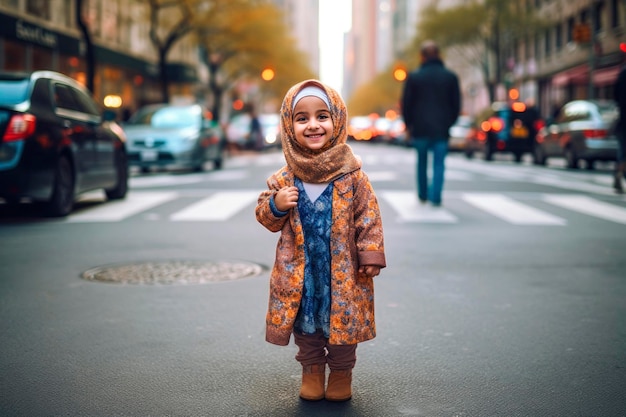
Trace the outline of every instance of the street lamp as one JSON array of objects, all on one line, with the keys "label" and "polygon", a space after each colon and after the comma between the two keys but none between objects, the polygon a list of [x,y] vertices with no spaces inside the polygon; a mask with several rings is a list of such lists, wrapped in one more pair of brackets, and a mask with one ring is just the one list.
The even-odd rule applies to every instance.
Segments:
[{"label": "street lamp", "polygon": [[264,68],[261,74],[261,78],[265,81],[270,81],[274,78],[275,74],[274,70],[270,68]]}]

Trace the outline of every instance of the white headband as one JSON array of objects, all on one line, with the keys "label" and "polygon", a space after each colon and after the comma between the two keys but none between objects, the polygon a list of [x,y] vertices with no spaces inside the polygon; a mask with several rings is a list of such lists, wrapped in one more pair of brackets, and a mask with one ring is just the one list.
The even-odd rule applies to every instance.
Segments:
[{"label": "white headband", "polygon": [[328,97],[324,90],[316,86],[307,86],[300,90],[296,95],[293,101],[292,106],[292,110],[294,109],[298,101],[303,98],[309,96],[313,96],[319,98],[325,102],[326,106],[330,109],[330,102]]}]

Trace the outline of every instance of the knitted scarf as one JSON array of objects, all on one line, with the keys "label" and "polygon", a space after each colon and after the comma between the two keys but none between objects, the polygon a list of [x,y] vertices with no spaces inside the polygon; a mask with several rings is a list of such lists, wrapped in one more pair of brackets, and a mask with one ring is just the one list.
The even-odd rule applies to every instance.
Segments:
[{"label": "knitted scarf", "polygon": [[[291,87],[284,98],[281,108],[281,138],[283,152],[288,166],[298,178],[305,182],[312,183],[326,183],[331,182],[345,174],[359,169],[361,164],[355,156],[347,143],[347,109],[341,96],[333,89],[316,80],[306,80]],[[325,91],[330,101],[330,112],[334,127],[331,140],[322,148],[318,150],[311,150],[299,144],[296,139],[293,122],[293,101],[298,92],[306,86],[316,86]]]}]

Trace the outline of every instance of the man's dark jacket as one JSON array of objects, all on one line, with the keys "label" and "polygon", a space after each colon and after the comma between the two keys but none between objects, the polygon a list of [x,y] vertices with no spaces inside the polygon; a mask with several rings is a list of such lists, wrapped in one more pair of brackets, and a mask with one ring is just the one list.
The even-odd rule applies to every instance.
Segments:
[{"label": "man's dark jacket", "polygon": [[461,105],[461,98],[458,77],[444,66],[441,60],[435,59],[424,62],[417,70],[410,73],[404,86],[401,103],[403,117],[411,138],[424,138],[441,140],[449,138],[449,129],[455,122],[459,116]]}]

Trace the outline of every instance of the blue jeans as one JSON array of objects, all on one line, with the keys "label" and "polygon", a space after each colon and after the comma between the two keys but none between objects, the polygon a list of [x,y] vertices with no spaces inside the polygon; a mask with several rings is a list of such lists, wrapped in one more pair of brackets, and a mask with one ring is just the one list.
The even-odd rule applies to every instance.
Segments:
[{"label": "blue jeans", "polygon": [[[444,164],[448,149],[448,143],[447,139],[431,140],[424,138],[413,138],[413,144],[417,151],[417,178],[418,198],[422,201],[430,200],[434,204],[441,205],[445,166]],[[428,155],[431,151],[433,155],[433,164],[432,181],[429,187],[428,172]]]}]

